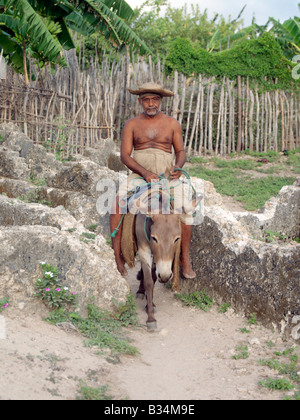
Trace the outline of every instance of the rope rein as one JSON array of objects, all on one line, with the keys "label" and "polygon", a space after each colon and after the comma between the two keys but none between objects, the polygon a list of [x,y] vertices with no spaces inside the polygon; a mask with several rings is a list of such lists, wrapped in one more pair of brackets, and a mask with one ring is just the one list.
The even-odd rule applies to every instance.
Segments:
[{"label": "rope rein", "polygon": [[[119,231],[122,224],[130,203],[135,200],[145,192],[150,189],[153,183],[149,182],[150,183],[145,182],[137,186],[137,185],[126,193],[119,201],[119,206],[123,213],[120,222],[117,227],[111,235],[112,238],[116,238],[115,237]],[[164,175],[159,175],[160,181],[154,184],[157,187],[157,185],[162,192],[166,191],[169,196],[170,204],[174,201],[174,197],[171,190],[175,188],[183,182],[179,179],[179,183],[170,187],[165,185],[165,181],[166,179]],[[173,171],[180,171],[187,178],[190,188],[190,192],[192,189],[192,196],[189,195],[189,200],[192,201],[197,195],[195,188],[192,184],[190,176],[187,171],[181,168],[177,168]],[[151,242],[147,234],[146,230],[147,216],[144,223],[144,232],[148,242]],[[169,176],[166,181],[170,181],[170,174]],[[135,179],[144,179],[141,177],[137,177]],[[157,198],[160,199],[160,193]],[[134,185],[134,179],[133,183]]]}]

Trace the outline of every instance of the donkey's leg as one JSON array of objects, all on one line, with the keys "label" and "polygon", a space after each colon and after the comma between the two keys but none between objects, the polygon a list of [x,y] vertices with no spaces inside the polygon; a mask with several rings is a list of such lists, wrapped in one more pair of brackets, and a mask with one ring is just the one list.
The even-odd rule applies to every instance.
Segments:
[{"label": "donkey's leg", "polygon": [[112,235],[115,230],[119,225],[119,229],[116,233],[114,238],[112,238],[112,246],[114,251],[117,268],[120,273],[123,277],[127,277],[128,273],[125,267],[125,261],[122,255],[121,249],[122,231],[123,223],[121,223],[122,217],[122,213],[119,207],[119,197],[117,197],[115,205],[112,209],[110,219],[110,229]]},{"label": "donkey's leg", "polygon": [[140,281],[140,285],[138,290],[136,294],[136,298],[138,299],[142,299],[143,300],[145,296],[144,280],[144,276],[142,268],[141,269],[137,275],[137,280]]},{"label": "donkey's leg", "polygon": [[143,271],[141,268],[140,270],[137,274],[137,279],[138,281],[142,281],[144,277],[143,272]]},{"label": "donkey's leg", "polygon": [[153,331],[157,329],[157,325],[156,320],[154,316],[154,305],[153,300],[154,282],[152,278],[152,274],[148,264],[142,263],[143,270],[144,274],[144,284],[147,300],[147,315],[148,313],[147,325],[148,331]]}]

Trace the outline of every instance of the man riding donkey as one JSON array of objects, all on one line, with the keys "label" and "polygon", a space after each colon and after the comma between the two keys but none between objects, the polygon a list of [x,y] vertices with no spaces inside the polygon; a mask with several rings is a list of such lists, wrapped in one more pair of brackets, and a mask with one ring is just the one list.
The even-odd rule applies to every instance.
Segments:
[{"label": "man riding donkey", "polygon": [[[122,134],[121,155],[121,161],[134,173],[129,176],[125,187],[121,187],[116,202],[115,210],[111,215],[111,232],[114,233],[112,241],[117,267],[122,276],[127,276],[124,259],[121,252],[122,225],[121,221],[123,212],[120,208],[120,200],[128,191],[137,186],[139,180],[146,184],[159,182],[163,173],[171,182],[179,179],[183,173],[179,169],[183,168],[186,160],[181,127],[177,120],[164,114],[160,110],[163,97],[173,97],[174,93],[163,88],[159,85],[151,82],[143,85],[137,90],[128,89],[131,94],[139,96],[138,100],[143,109],[143,113],[137,117],[127,121]],[[189,253],[192,233],[192,224],[184,220],[184,214],[181,218],[181,261],[182,273],[185,278],[192,279],[196,277],[191,265]],[[175,164],[174,161],[173,148],[175,155]]]}]

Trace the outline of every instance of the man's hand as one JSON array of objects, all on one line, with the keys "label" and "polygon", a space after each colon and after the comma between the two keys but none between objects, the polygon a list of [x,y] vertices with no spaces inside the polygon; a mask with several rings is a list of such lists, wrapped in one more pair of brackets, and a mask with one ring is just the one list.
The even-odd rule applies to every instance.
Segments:
[{"label": "man's hand", "polygon": [[177,169],[181,169],[182,168],[174,167],[173,167],[170,172],[170,180],[175,180],[180,178],[182,174],[183,173],[179,170],[175,170]]},{"label": "man's hand", "polygon": [[143,177],[147,183],[155,182],[159,182],[160,180],[160,178],[155,174],[149,171],[146,171],[144,175],[143,173]]}]

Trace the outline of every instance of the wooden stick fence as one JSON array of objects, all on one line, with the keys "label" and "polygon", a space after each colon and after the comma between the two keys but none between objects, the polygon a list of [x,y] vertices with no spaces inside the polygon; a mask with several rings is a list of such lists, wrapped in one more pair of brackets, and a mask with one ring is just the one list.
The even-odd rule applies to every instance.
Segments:
[{"label": "wooden stick fence", "polygon": [[225,77],[220,81],[200,75],[188,79],[183,75],[176,72],[173,77],[165,77],[164,63],[160,62],[154,63],[150,57],[148,63],[142,57],[131,63],[127,54],[116,57],[104,53],[100,64],[98,58],[90,60],[88,69],[83,68],[83,51],[78,59],[74,51],[65,53],[70,67],[66,69],[58,68],[54,71],[48,67],[38,72],[34,65],[30,65],[30,79],[34,79],[27,88],[22,77],[8,68],[5,79],[0,80],[0,121],[11,121],[20,125],[26,134],[38,144],[43,144],[51,151],[58,151],[64,155],[75,154],[88,147],[93,147],[104,138],[112,138],[119,142],[125,121],[139,114],[141,110],[136,97],[129,94],[128,89],[150,80],[159,82],[175,93],[174,98],[165,98],[162,105],[162,111],[178,120],[182,126],[185,147],[189,155],[226,154],[245,150],[258,151],[293,149],[300,147],[300,94],[275,90],[270,92],[260,92],[258,86],[250,86],[250,80],[239,77],[234,82]]}]

